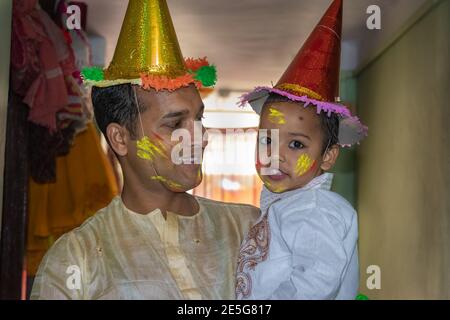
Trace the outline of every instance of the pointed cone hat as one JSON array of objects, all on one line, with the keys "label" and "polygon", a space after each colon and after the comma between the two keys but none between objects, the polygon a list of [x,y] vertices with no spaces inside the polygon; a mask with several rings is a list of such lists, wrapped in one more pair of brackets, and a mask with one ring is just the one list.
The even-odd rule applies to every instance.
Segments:
[{"label": "pointed cone hat", "polygon": [[284,89],[291,91],[295,94],[305,94],[311,98],[324,101],[334,102],[339,95],[339,85],[341,42],[342,18],[342,0],[337,0],[333,2],[298,53],[276,85],[277,88]]},{"label": "pointed cone hat", "polygon": [[183,58],[166,0],[129,0],[127,9],[112,61],[107,69],[103,70],[97,67],[85,68],[82,72],[85,83],[102,87],[125,83],[138,84],[145,88],[153,88],[157,90],[173,90],[194,83],[199,87],[203,86],[208,87],[215,84],[216,80],[215,66],[210,66],[206,59],[187,59]]},{"label": "pointed cone hat", "polygon": [[348,108],[339,103],[339,85],[343,5],[342,0],[334,0],[297,54],[280,79],[274,87],[258,87],[253,91],[241,97],[241,105],[249,103],[255,111],[259,114],[270,93],[277,94],[288,98],[293,101],[303,102],[305,107],[313,105],[317,108],[317,112],[337,113],[340,117],[339,140],[340,145],[347,146],[357,143],[367,135],[367,127],[361,124],[357,117],[352,116]]}]

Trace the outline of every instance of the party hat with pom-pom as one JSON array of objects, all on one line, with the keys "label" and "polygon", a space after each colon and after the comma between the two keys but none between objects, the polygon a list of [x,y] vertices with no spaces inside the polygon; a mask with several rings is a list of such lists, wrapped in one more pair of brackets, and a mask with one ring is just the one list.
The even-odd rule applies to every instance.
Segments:
[{"label": "party hat with pom-pom", "polygon": [[144,89],[167,90],[174,90],[194,83],[198,88],[213,86],[216,82],[216,70],[214,66],[210,65],[206,59],[188,59],[184,60],[181,51],[166,0],[129,0],[127,11],[122,26],[113,59],[108,68],[104,70],[97,67],[86,68],[82,70],[83,79],[86,84],[103,87],[126,83],[141,85]]}]

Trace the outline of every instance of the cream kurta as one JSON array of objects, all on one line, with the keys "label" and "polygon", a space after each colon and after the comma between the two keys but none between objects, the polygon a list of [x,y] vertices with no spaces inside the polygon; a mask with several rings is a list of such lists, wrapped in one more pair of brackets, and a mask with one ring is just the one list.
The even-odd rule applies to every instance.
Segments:
[{"label": "cream kurta", "polygon": [[[108,206],[98,212],[79,227],[61,237],[48,252],[40,265],[32,290],[31,299],[235,299],[235,268],[240,244],[249,228],[259,216],[259,210],[251,206],[223,203],[197,197],[200,208],[200,212],[189,218],[168,212],[166,221],[158,208],[145,216],[131,211],[124,206],[120,197],[116,197]],[[79,283],[75,278],[81,275]]]}]

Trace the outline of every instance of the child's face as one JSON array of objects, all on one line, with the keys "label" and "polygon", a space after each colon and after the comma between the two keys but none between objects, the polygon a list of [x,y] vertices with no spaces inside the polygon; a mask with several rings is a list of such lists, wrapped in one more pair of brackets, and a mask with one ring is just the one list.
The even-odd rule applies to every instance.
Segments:
[{"label": "child's face", "polygon": [[[338,145],[330,146],[327,151],[323,154],[324,145],[323,144],[324,138],[319,116],[316,111],[315,107],[310,107],[304,108],[302,104],[291,102],[276,102],[264,106],[260,121],[259,129],[267,129],[267,137],[259,131],[257,153],[259,156],[259,149],[265,144],[267,155],[271,156],[271,147],[276,149],[275,145],[271,146],[272,143],[276,143],[271,130],[278,129],[279,135],[279,170],[269,169],[271,163],[265,164],[258,159],[256,167],[258,174],[268,189],[278,193],[303,187],[314,178],[322,174],[322,172],[330,169],[334,164],[339,152]],[[269,172],[262,172],[263,169]]]}]

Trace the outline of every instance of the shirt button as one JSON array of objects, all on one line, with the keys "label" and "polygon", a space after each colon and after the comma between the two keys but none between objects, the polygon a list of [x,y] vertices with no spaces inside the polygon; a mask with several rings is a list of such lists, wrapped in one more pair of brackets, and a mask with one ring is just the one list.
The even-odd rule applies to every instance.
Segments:
[{"label": "shirt button", "polygon": [[96,248],[98,256],[102,256],[103,255],[103,251],[102,247],[98,247]]}]

